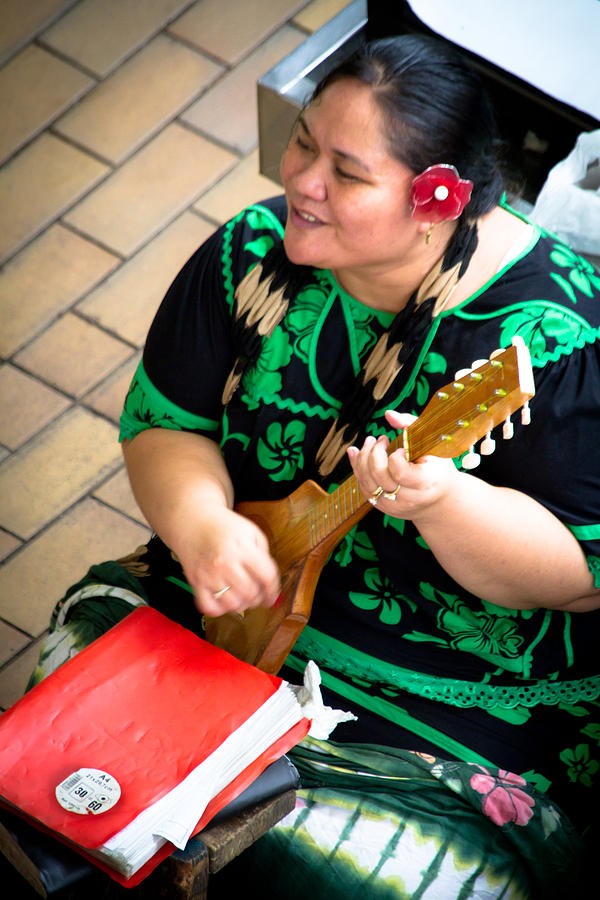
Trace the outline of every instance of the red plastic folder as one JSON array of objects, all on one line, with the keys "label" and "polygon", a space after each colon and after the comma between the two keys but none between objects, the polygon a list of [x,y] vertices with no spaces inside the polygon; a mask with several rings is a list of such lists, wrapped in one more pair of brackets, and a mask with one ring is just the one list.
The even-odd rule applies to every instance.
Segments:
[{"label": "red plastic folder", "polygon": [[[0,717],[0,802],[76,848],[123,885],[134,886],[174,849],[168,841],[132,875],[120,874],[94,855],[98,849],[160,800],[192,779],[198,768],[254,715],[260,711],[287,683],[231,656],[150,608],[139,608],[29,692]],[[199,810],[192,834],[200,830],[219,810],[242,791],[272,762],[305,737],[312,723],[301,712],[290,728],[244,767]],[[80,773],[95,769],[92,785]]]}]

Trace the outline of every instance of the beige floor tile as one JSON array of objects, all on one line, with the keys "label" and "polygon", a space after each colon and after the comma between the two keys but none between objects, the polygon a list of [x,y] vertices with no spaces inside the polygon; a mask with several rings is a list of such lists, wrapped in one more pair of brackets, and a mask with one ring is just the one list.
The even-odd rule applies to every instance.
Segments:
[{"label": "beige floor tile", "polygon": [[95,84],[93,80],[45,50],[30,44],[0,70],[0,108],[2,112],[2,127],[0,131],[0,163],[19,149]]},{"label": "beige floor tile", "polygon": [[216,185],[203,195],[194,205],[195,210],[220,223],[224,222],[235,215],[244,207],[282,192],[281,186],[260,174],[258,170],[258,151],[254,151],[242,161]]},{"label": "beige floor tile", "polygon": [[[280,191],[257,172],[256,155],[242,160],[256,145],[256,80],[335,12],[336,0],[57,0],[0,0],[0,66],[0,103],[5,112],[0,131],[0,152],[11,156],[0,172],[0,279],[0,357],[8,360],[0,370],[0,524],[0,708],[6,708],[22,695],[56,600],[93,562],[124,554],[151,536],[129,488],[116,435],[121,409],[149,322],[174,274],[214,227],[248,203]],[[78,406],[47,384],[49,380],[81,396]],[[124,346],[131,355],[122,364],[111,352]],[[191,110],[195,104],[196,121],[171,121]],[[17,366],[25,362],[41,374],[37,378]],[[91,352],[84,335],[96,337]]]},{"label": "beige floor tile", "polygon": [[43,41],[98,75],[104,76],[130,55],[190,4],[191,0],[82,0],[75,8],[65,15],[52,27],[43,34]]},{"label": "beige floor tile", "polygon": [[133,357],[106,379],[96,388],[83,398],[83,403],[102,415],[107,417],[118,424],[129,387],[135,370],[141,357],[141,353],[135,353]]},{"label": "beige floor tile", "polygon": [[130,256],[180,213],[235,163],[236,159],[232,154],[177,124],[173,123],[115,172],[66,216],[65,221],[125,256]]},{"label": "beige floor tile", "polygon": [[124,467],[93,493],[94,497],[133,519],[145,526],[149,527],[133,495],[125,468]]},{"label": "beige floor tile", "polygon": [[75,408],[67,412],[41,432],[23,448],[3,461],[0,467],[0,525],[17,536],[28,539],[115,470],[121,462],[121,452],[116,438],[117,432],[115,427],[87,410]]},{"label": "beige floor tile", "polygon": [[16,658],[0,672],[0,708],[7,709],[15,703],[24,693],[31,673],[35,667],[39,654],[39,642],[29,644],[28,648]]},{"label": "beige floor tile", "polygon": [[84,576],[91,565],[106,560],[115,559],[130,552],[149,539],[151,533],[149,529],[134,522],[119,513],[92,499],[86,498],[4,564],[0,571],[0,616],[7,622],[32,635],[39,635],[47,628],[53,607],[70,585]]},{"label": "beige floor tile", "polygon": [[136,54],[56,123],[55,130],[112,162],[118,163],[131,154],[190,103],[224,69],[199,53],[164,35],[158,35],[152,42]]},{"label": "beige floor tile", "polygon": [[0,442],[14,451],[66,409],[71,404],[68,399],[29,375],[8,364],[0,367]]},{"label": "beige floor tile", "polygon": [[170,31],[231,65],[235,64],[295,14],[304,4],[295,0],[227,0],[227,15],[223,15],[223,0],[203,0],[196,3],[170,27]]},{"label": "beige floor tile", "polygon": [[349,0],[313,0],[294,17],[293,22],[311,33],[319,29],[349,4]]},{"label": "beige floor tile", "polygon": [[2,26],[0,30],[0,65],[51,23],[64,11],[75,4],[78,0],[35,0],[35,2],[23,2],[23,0],[2,0]]},{"label": "beige floor tile", "polygon": [[206,134],[235,149],[245,155],[256,146],[258,138],[256,86],[257,79],[301,43],[307,36],[297,29],[286,25],[281,28],[233,70],[225,76],[199,100],[195,103],[181,116],[182,120]]},{"label": "beige floor tile", "polygon": [[30,642],[30,638],[8,625],[0,621],[0,665],[4,664],[13,656],[24,648]]},{"label": "beige floor tile", "polygon": [[78,397],[91,389],[133,354],[132,348],[76,315],[68,312],[30,344],[15,357],[15,362],[34,375],[42,378],[66,393]]},{"label": "beige floor tile", "polygon": [[58,224],[54,224],[8,263],[0,274],[0,356],[9,357],[115,268],[120,259]]},{"label": "beige floor tile", "polygon": [[48,133],[44,133],[24,149],[0,170],[0,263],[13,254],[89,190],[108,172],[108,168],[90,156]]},{"label": "beige floor tile", "polygon": [[5,559],[19,547],[22,543],[20,540],[2,529],[0,529],[0,561]]},{"label": "beige floor tile", "polygon": [[179,270],[195,250],[215,229],[198,216],[186,211],[78,305],[78,310],[128,341],[141,347],[152,319],[168,287]]}]

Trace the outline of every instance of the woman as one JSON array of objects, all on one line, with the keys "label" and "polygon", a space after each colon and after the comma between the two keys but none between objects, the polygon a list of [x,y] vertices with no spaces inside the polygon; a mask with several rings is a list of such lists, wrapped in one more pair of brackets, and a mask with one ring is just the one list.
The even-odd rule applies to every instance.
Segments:
[{"label": "woman", "polygon": [[[248,864],[267,872],[272,895],[298,896],[308,888],[319,896],[481,897],[577,896],[579,835],[591,833],[600,755],[600,677],[596,651],[600,603],[600,478],[589,446],[600,435],[598,346],[600,278],[582,259],[505,207],[490,108],[475,75],[444,44],[409,36],[370,45],[324,80],[300,117],[280,165],[285,197],[248,208],[209,239],[180,272],[157,313],[121,419],[125,458],[137,501],[159,537],[124,561],[94,568],[59,606],[46,655],[83,644],[106,625],[93,620],[99,615],[116,620],[138,602],[148,602],[200,632],[202,615],[214,616],[276,602],[281,578],[262,531],[232,509],[235,501],[280,499],[311,478],[330,491],[353,471],[375,507],[332,553],[319,579],[311,619],[286,662],[291,681],[312,657],[321,668],[328,703],[355,712],[358,721],[338,727],[334,744],[309,742],[295,752],[305,787],[298,810],[255,846]],[[529,343],[537,381],[532,420],[469,473],[436,456],[408,463],[402,450],[387,455],[388,443],[456,372],[517,336]],[[43,658],[36,679],[49,668]]]}]

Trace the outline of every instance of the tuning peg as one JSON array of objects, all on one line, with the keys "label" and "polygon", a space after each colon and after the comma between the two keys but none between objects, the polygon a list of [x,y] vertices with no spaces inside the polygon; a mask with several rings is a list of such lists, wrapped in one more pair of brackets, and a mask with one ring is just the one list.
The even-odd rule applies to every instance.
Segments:
[{"label": "tuning peg", "polygon": [[508,440],[512,438],[514,434],[514,427],[512,422],[509,415],[505,421],[503,425],[503,439]]},{"label": "tuning peg", "polygon": [[531,422],[531,412],[529,402],[526,400],[521,410],[521,421],[523,425],[529,425]]},{"label": "tuning peg", "polygon": [[462,457],[461,464],[464,469],[468,470],[476,468],[480,463],[480,456],[474,451],[472,446],[471,449]]},{"label": "tuning peg", "polygon": [[504,351],[499,348],[495,350],[490,354],[490,365],[494,367],[499,368],[503,367],[503,363],[496,358],[502,355]]},{"label": "tuning peg", "polygon": [[491,436],[491,431],[489,431],[486,436],[481,442],[480,447],[480,453],[483,455],[490,455],[494,452],[496,444],[495,440]]},{"label": "tuning peg", "polygon": [[474,370],[488,364],[488,360],[486,359],[478,359],[474,361],[473,361],[471,365],[471,369]]},{"label": "tuning peg", "polygon": [[458,370],[455,374],[455,380],[457,380],[465,376],[470,374],[471,370],[467,368],[466,368]]}]

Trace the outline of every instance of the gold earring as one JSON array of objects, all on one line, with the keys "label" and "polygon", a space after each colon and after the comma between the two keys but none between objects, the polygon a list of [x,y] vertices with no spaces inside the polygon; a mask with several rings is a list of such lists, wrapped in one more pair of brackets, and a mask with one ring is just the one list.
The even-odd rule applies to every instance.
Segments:
[{"label": "gold earring", "polygon": [[425,239],[425,243],[428,245],[430,242],[433,229],[433,224],[431,224],[428,229],[426,233]]}]

